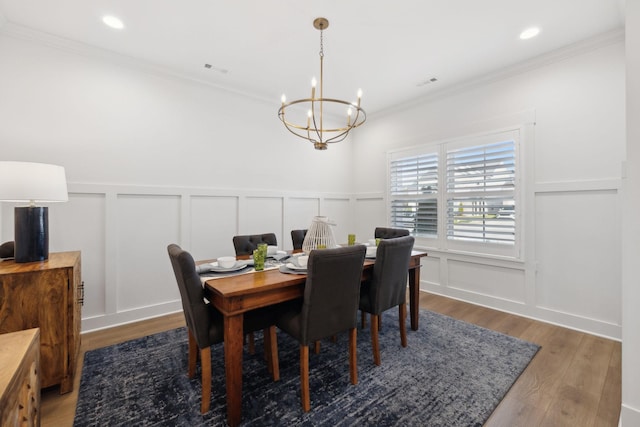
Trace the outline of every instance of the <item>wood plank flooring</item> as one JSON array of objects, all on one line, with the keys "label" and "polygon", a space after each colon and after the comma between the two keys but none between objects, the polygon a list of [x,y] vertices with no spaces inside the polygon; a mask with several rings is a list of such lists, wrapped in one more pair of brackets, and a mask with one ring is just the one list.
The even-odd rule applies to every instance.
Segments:
[{"label": "wood plank flooring", "polygon": [[[541,349],[496,409],[486,424],[491,427],[573,426],[617,427],[621,403],[621,344],[617,342],[494,310],[423,292],[420,299],[420,307],[487,328],[539,344]],[[84,352],[116,343],[183,326],[185,321],[182,312],[158,318],[82,335],[81,350],[73,392],[59,396],[57,386],[43,391],[41,414],[42,427],[52,426],[61,427],[72,426]]]}]

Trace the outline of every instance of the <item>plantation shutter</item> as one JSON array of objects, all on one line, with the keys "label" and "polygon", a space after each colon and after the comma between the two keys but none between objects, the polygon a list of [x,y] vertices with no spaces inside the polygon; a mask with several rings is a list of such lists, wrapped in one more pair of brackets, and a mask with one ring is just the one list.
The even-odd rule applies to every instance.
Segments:
[{"label": "plantation shutter", "polygon": [[515,244],[515,210],[516,162],[515,141],[506,141],[446,150],[447,239]]},{"label": "plantation shutter", "polygon": [[437,236],[437,201],[438,179],[438,156],[436,152],[414,156],[390,160],[390,223],[392,227],[409,229],[412,235]]}]

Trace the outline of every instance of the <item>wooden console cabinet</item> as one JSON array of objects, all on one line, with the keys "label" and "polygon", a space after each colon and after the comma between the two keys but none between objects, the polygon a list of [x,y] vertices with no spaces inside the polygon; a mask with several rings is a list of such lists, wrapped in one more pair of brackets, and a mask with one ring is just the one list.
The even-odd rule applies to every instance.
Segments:
[{"label": "wooden console cabinet", "polygon": [[80,340],[81,302],[83,295],[83,286],[81,280],[81,253],[77,251],[71,252],[50,253],[48,260],[40,262],[16,263],[12,260],[0,262],[0,334],[34,328],[40,328],[40,336],[41,388],[59,384],[61,394],[72,391],[77,358],[79,353]]},{"label": "wooden console cabinet", "polygon": [[14,427],[23,426],[40,426],[39,343],[39,329],[30,329],[6,334],[0,334],[0,384],[0,426]]}]

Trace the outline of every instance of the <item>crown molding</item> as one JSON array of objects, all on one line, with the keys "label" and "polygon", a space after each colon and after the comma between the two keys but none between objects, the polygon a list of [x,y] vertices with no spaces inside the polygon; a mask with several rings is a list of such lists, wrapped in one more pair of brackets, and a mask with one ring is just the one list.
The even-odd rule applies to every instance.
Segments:
[{"label": "crown molding", "polygon": [[389,114],[415,107],[419,105],[450,96],[473,88],[509,78],[518,75],[555,63],[614,44],[624,42],[625,38],[625,28],[618,28],[555,50],[548,52],[527,60],[475,78],[437,90],[425,95],[411,99],[406,102],[388,107],[371,114],[372,117]]},{"label": "crown molding", "polygon": [[37,30],[7,21],[6,25],[2,25],[2,16],[0,12],[0,35],[4,35],[21,40],[43,45],[58,50],[104,61],[110,63],[163,77],[169,77],[183,81],[187,81],[207,86],[265,103],[274,104],[272,99],[239,90],[224,85],[216,84],[193,75],[147,61],[83,43]]}]

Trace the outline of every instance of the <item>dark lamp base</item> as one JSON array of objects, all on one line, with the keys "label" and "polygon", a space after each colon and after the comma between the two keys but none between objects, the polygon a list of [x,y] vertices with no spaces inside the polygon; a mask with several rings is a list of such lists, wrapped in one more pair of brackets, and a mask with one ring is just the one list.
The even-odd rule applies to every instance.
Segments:
[{"label": "dark lamp base", "polygon": [[15,220],[15,262],[20,263],[48,260],[49,245],[48,236],[48,207],[16,207],[14,212]]}]

